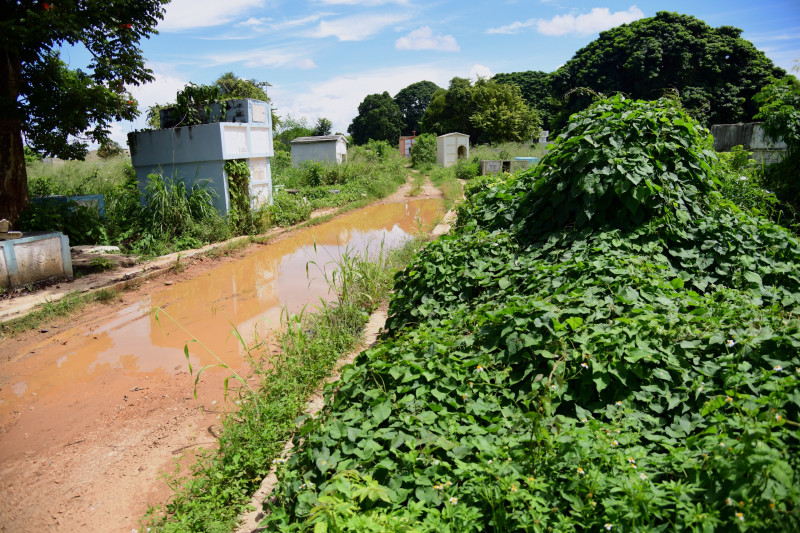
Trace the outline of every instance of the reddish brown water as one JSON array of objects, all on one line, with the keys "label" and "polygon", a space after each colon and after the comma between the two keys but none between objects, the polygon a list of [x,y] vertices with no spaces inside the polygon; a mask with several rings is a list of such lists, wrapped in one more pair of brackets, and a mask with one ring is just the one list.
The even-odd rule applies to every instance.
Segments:
[{"label": "reddish brown water", "polygon": [[[305,306],[332,299],[324,273],[330,275],[342,253],[362,253],[369,248],[371,254],[396,246],[421,224],[427,224],[441,212],[440,201],[419,200],[366,208],[329,222],[300,231],[290,238],[273,244],[236,262],[226,264],[200,277],[176,284],[120,310],[89,332],[80,328],[68,329],[31,348],[38,356],[51,359],[56,363],[31,375],[25,375],[0,391],[0,410],[5,416],[28,398],[64,394],[93,382],[101,374],[113,371],[134,376],[184,371],[188,369],[183,347],[192,339],[183,330],[188,331],[224,362],[235,368],[239,367],[245,349],[232,333],[234,325],[246,339],[252,339],[256,327],[260,332],[279,326],[282,312],[298,313]],[[196,343],[189,343],[193,369],[217,362],[215,358]],[[153,312],[157,307],[165,310],[174,320],[159,312]]]}]

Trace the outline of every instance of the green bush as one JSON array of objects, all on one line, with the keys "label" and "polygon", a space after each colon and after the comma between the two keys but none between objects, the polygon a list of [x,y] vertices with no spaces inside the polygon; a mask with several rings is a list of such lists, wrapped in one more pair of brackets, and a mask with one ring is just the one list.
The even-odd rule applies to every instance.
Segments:
[{"label": "green bush", "polygon": [[800,337],[800,241],[785,229],[736,207],[717,192],[717,164],[706,131],[671,101],[643,102],[611,98],[575,115],[539,168],[475,185],[459,214],[459,229],[425,247],[415,263],[398,274],[383,339],[346,369],[319,417],[302,421],[293,455],[278,468],[278,482],[262,525],[270,530],[571,531],[791,531],[800,529],[800,403],[797,398]]},{"label": "green bush", "polygon": [[479,172],[479,162],[476,160],[472,160],[460,159],[455,166],[455,177],[464,180],[469,180],[478,176]]},{"label": "green bush", "polygon": [[718,154],[719,162],[717,166],[719,183],[719,190],[723,197],[755,215],[760,215],[777,221],[780,217],[780,203],[775,194],[764,188],[761,166],[750,158],[751,153],[743,150],[741,146],[735,146],[730,152]]},{"label": "green bush", "polygon": [[21,214],[18,224],[21,231],[59,231],[69,236],[70,245],[95,244],[101,241],[103,234],[103,222],[97,209],[71,201],[67,202],[57,201],[53,199],[43,199],[38,202],[31,202]]},{"label": "green bush", "polygon": [[270,210],[273,224],[279,226],[290,226],[309,219],[312,211],[312,206],[306,199],[297,195],[290,194],[283,192],[278,192],[274,198],[274,203]]},{"label": "green bush", "polygon": [[770,165],[764,170],[764,184],[774,192],[782,204],[781,211],[787,222],[797,223],[800,211],[800,82],[793,75],[788,75],[783,78],[775,81],[762,89],[755,99],[760,104],[759,113],[755,118],[764,119],[764,128],[767,136],[774,140],[783,140],[787,146],[787,154],[781,162]]},{"label": "green bush", "polygon": [[416,168],[421,166],[434,165],[437,163],[437,140],[435,135],[427,133],[419,136],[410,150],[410,157],[412,166]]}]

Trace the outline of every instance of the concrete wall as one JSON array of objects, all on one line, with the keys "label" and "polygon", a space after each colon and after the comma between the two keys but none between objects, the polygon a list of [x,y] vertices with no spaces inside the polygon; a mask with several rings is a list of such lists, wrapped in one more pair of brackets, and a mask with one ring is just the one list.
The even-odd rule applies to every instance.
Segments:
[{"label": "concrete wall", "polygon": [[[227,178],[224,173],[224,161],[235,159],[247,159],[252,171],[256,169],[256,175],[251,175],[251,197],[271,202],[271,176],[269,158],[273,156],[273,141],[269,119],[265,124],[222,122],[177,128],[129,133],[132,163],[135,169],[140,189],[143,195],[148,179],[148,175],[161,173],[184,181],[188,187],[201,180],[209,180],[209,185],[215,192],[214,206],[223,214],[227,213],[229,205]],[[269,118],[269,108],[264,111]]]},{"label": "concrete wall", "polygon": [[251,172],[250,181],[251,207],[256,208],[262,205],[268,205],[272,204],[273,200],[270,162],[269,158],[253,158],[248,160],[249,167]]},{"label": "concrete wall", "polygon": [[530,164],[530,160],[480,160],[480,175],[496,174],[501,172],[514,173],[529,168]]},{"label": "concrete wall", "polygon": [[171,177],[177,181],[183,181],[188,189],[198,182],[207,181],[207,187],[214,191],[213,205],[221,214],[226,214],[229,206],[227,179],[224,172],[224,160],[206,161],[146,166],[135,166],[136,174],[140,193],[144,199],[144,192],[148,182],[148,175],[153,174],[161,174]]},{"label": "concrete wall", "polygon": [[728,152],[735,146],[742,146],[744,150],[752,152],[754,160],[770,164],[780,161],[785,155],[787,147],[784,141],[771,141],[766,138],[762,123],[740,123],[734,124],[711,125],[711,132],[714,138],[714,149],[720,152]]},{"label": "concrete wall", "polygon": [[464,160],[469,157],[469,136],[465,134],[455,133],[451,133],[437,137],[437,163],[442,166],[447,167],[455,165],[459,158],[459,148],[461,148]]},{"label": "concrete wall", "polygon": [[73,277],[73,272],[68,237],[59,232],[33,233],[24,234],[23,238],[4,241],[0,242],[2,249],[0,256],[0,286],[5,288],[22,286],[26,284],[56,276],[62,276]]},{"label": "concrete wall", "polygon": [[401,156],[406,158],[410,158],[410,150],[412,146],[416,143],[418,136],[401,136],[399,139],[399,149]]},{"label": "concrete wall", "polygon": [[339,141],[291,143],[291,150],[292,164],[296,166],[305,161],[340,163],[346,158],[347,146],[345,141],[341,140]]}]

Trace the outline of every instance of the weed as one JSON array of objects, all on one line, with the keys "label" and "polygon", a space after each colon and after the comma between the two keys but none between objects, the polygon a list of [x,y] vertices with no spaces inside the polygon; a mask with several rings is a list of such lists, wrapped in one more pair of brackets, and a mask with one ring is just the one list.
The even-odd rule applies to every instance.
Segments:
[{"label": "weed", "polygon": [[94,299],[99,302],[106,303],[120,299],[120,292],[112,288],[105,288],[97,291],[94,295]]},{"label": "weed", "polygon": [[170,270],[174,273],[180,273],[184,271],[186,267],[186,264],[181,262],[181,254],[179,253],[176,257],[174,263],[170,266]]},{"label": "weed", "polygon": [[98,298],[98,293],[82,294],[73,292],[56,301],[46,302],[37,306],[34,310],[23,317],[0,323],[0,333],[4,337],[12,337],[29,330],[36,329],[48,321],[62,317],[78,311]]},{"label": "weed", "polygon": [[444,199],[445,208],[449,210],[463,197],[463,188],[460,182],[455,178],[452,167],[447,169],[439,167],[435,167],[430,174],[430,178],[433,184],[442,191]]},{"label": "weed", "polygon": [[115,262],[107,258],[101,257],[96,257],[91,260],[89,265],[92,270],[101,272],[115,269],[118,266]]},{"label": "weed", "polygon": [[273,237],[274,236],[266,235],[260,235],[256,236],[251,236],[250,241],[257,244],[264,245],[268,244],[272,241]]},{"label": "weed", "polygon": [[412,186],[409,193],[409,196],[418,196],[421,192],[426,179],[425,175],[421,173],[412,173]]}]

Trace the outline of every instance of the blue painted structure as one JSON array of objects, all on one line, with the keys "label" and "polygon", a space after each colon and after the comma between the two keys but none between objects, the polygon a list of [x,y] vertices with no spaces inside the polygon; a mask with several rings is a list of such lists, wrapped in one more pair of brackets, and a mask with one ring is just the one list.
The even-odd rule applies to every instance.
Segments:
[{"label": "blue painted structure", "polygon": [[16,287],[58,275],[72,277],[73,273],[69,241],[68,237],[59,232],[31,232],[24,234],[22,238],[0,241],[0,247],[2,251],[0,258],[0,287]]},{"label": "blue painted structure", "polygon": [[97,209],[100,215],[104,215],[104,195],[98,195],[83,195],[71,196],[55,195],[39,197],[31,197],[31,202],[39,204],[54,203],[62,203],[75,202],[81,205]]},{"label": "blue painted structure", "polygon": [[226,101],[228,111],[225,122],[221,122],[130,133],[128,139],[132,161],[142,195],[148,181],[148,175],[161,173],[185,182],[188,188],[198,182],[208,180],[209,186],[217,194],[213,204],[221,214],[226,214],[229,208],[228,180],[224,170],[225,160],[246,159],[251,170],[250,193],[253,204],[272,203],[272,188],[270,158],[274,155],[272,134],[271,111],[269,103],[251,99]]}]

